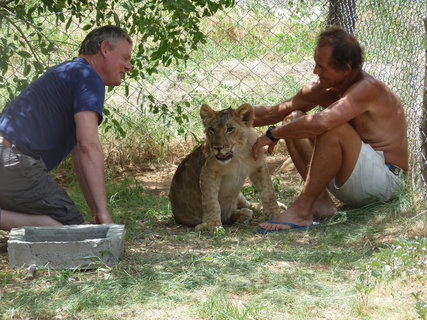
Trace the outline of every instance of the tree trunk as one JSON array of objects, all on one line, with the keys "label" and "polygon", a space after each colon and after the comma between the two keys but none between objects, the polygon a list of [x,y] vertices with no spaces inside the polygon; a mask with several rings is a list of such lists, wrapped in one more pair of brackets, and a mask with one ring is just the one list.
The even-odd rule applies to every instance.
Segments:
[{"label": "tree trunk", "polygon": [[[423,108],[422,113],[423,113],[422,117],[422,121],[420,126],[421,146],[421,165],[420,163],[421,169],[421,174],[424,186],[427,186],[427,61],[425,67],[424,87]],[[426,39],[427,37],[427,18],[424,18],[424,25],[426,33]],[[426,49],[426,62],[427,60],[427,47]]]}]

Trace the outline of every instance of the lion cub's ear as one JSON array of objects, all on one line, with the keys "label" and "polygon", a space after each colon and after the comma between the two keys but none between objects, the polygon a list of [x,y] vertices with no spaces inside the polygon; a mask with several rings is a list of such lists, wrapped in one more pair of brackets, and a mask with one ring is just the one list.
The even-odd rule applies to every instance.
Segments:
[{"label": "lion cub's ear", "polygon": [[252,127],[254,120],[254,112],[253,107],[249,104],[244,104],[239,107],[239,108],[235,110],[234,115],[234,116],[238,118],[243,122],[249,127]]},{"label": "lion cub's ear", "polygon": [[206,122],[211,118],[214,116],[215,112],[211,107],[206,104],[203,104],[200,109],[200,116],[204,125],[206,125]]}]

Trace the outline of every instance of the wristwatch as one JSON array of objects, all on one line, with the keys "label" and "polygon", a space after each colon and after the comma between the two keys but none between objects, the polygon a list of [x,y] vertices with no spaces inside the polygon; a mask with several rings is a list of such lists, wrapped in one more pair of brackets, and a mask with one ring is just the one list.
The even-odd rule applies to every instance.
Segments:
[{"label": "wristwatch", "polygon": [[279,140],[279,139],[274,137],[271,132],[272,130],[276,128],[276,126],[271,126],[267,129],[266,134],[266,135],[271,141],[276,142],[280,141]]}]

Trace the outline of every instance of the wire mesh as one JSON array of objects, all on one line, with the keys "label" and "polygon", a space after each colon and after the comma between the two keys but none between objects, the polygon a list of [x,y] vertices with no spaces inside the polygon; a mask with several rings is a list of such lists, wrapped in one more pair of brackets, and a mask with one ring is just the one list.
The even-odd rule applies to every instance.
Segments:
[{"label": "wire mesh", "polygon": [[[106,106],[115,120],[126,128],[126,136],[111,140],[109,135],[114,129],[114,123],[106,121],[101,130],[108,140],[110,153],[118,152],[142,133],[146,136],[158,134],[158,128],[163,126],[171,138],[192,128],[199,122],[198,111],[202,103],[207,103],[218,109],[237,106],[246,102],[255,105],[272,105],[291,97],[306,82],[315,78],[313,57],[316,35],[329,23],[338,22],[355,35],[365,49],[366,56],[364,69],[390,86],[400,98],[407,116],[411,177],[425,186],[426,182],[421,173],[425,170],[427,137],[421,128],[427,117],[423,108],[424,75],[425,71],[425,33],[422,19],[427,16],[425,0],[406,1],[402,0],[301,0],[297,1],[267,0],[237,0],[235,6],[204,20],[202,28],[207,37],[207,42],[191,53],[189,61],[184,65],[172,65],[138,82],[127,80],[128,88],[117,88],[107,93]],[[51,56],[50,65],[75,56],[78,46],[85,33],[78,25],[66,33],[47,24],[47,28],[55,29],[54,38],[59,39],[57,56]],[[23,71],[22,60],[9,68],[10,79]],[[155,123],[157,130],[149,129]],[[137,148],[145,149],[143,142]],[[46,18],[43,23],[48,24],[50,20]],[[4,87],[1,91],[4,98]],[[161,114],[167,115],[160,119]]]}]

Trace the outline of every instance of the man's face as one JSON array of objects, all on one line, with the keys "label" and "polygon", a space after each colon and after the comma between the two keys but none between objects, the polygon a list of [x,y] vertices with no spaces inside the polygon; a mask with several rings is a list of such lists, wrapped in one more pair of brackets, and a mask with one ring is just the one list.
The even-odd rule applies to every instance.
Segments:
[{"label": "man's face", "polygon": [[131,60],[131,46],[126,39],[122,38],[112,51],[108,44],[105,48],[105,56],[104,75],[104,81],[105,85],[110,86],[116,86],[120,85],[125,73],[131,70],[130,58]]},{"label": "man's face", "polygon": [[338,87],[345,79],[348,73],[347,70],[338,70],[334,68],[330,62],[332,54],[332,46],[324,46],[320,47],[316,47],[314,56],[315,66],[313,73],[318,75],[321,87],[326,88]]}]

